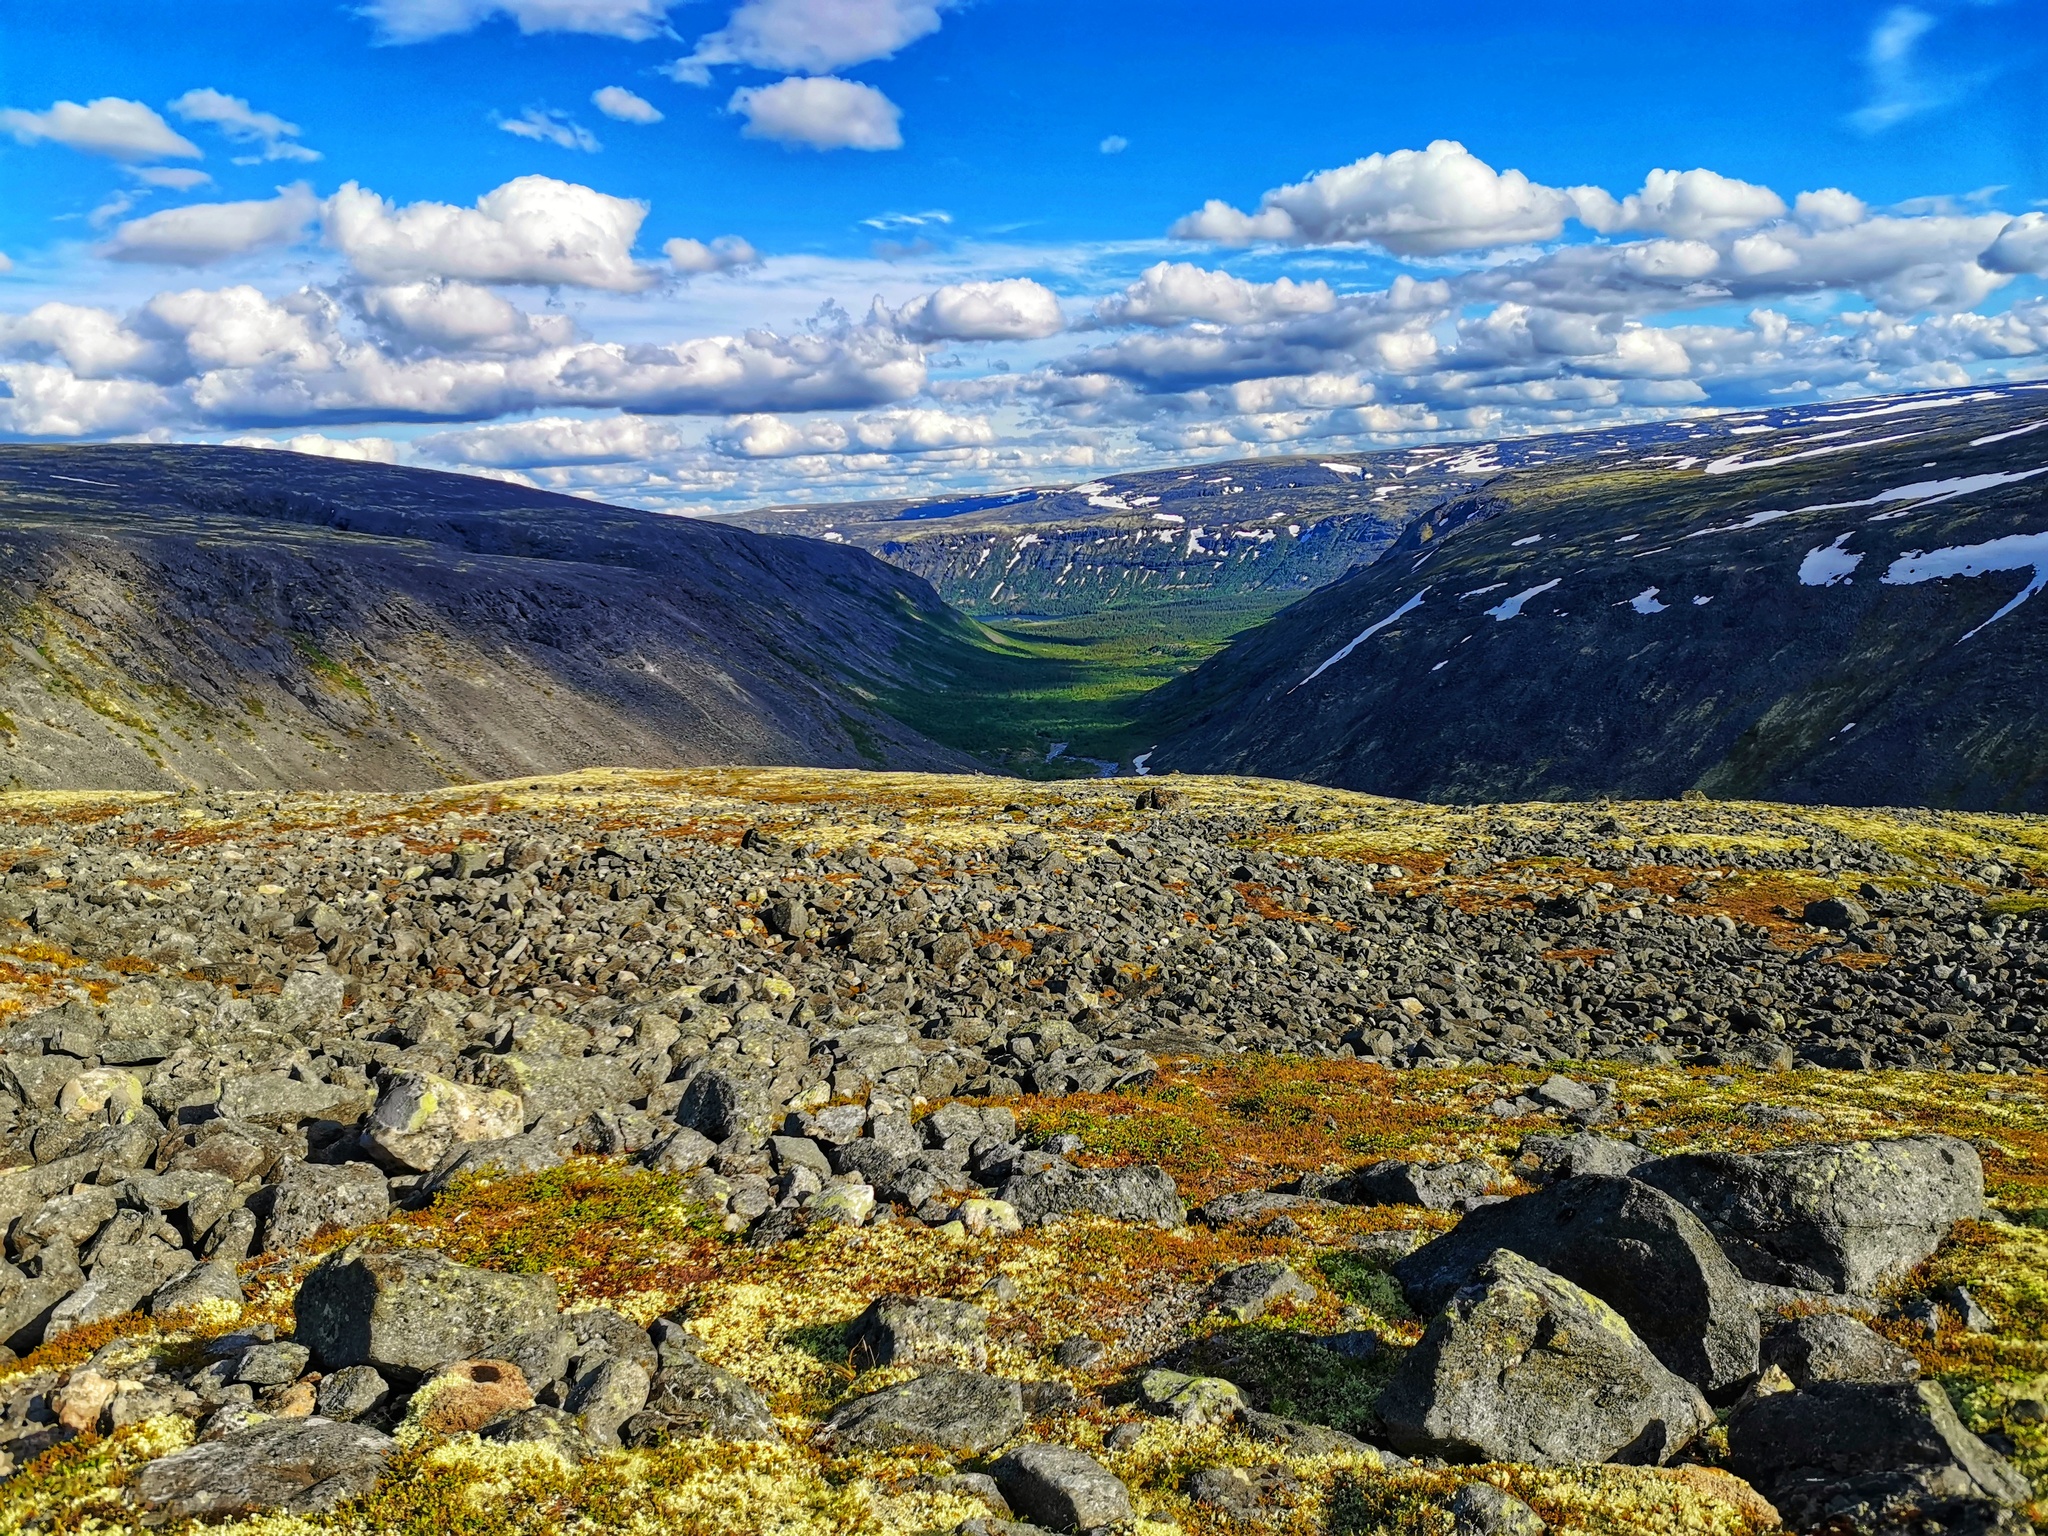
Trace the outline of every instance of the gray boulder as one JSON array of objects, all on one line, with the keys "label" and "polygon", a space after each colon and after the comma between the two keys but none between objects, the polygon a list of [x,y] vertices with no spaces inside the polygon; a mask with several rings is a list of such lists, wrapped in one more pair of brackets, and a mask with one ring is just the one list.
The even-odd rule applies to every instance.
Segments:
[{"label": "gray boulder", "polygon": [[245,1516],[273,1510],[291,1514],[319,1513],[370,1492],[396,1444],[390,1437],[363,1426],[316,1417],[271,1419],[145,1464],[136,1480],[136,1497],[144,1510],[177,1519],[215,1519]]},{"label": "gray boulder", "polygon": [[1501,1179],[1496,1169],[1477,1159],[1444,1163],[1424,1163],[1387,1160],[1329,1180],[1304,1179],[1303,1193],[1355,1205],[1412,1205],[1434,1210],[1464,1210],[1488,1196]]},{"label": "gray boulder", "polygon": [[462,1265],[433,1250],[398,1248],[365,1237],[327,1255],[308,1275],[295,1301],[296,1338],[311,1349],[325,1371],[366,1363],[389,1375],[414,1378],[450,1361],[489,1356],[495,1343],[541,1325],[557,1312],[556,1283],[544,1275],[509,1275]]},{"label": "gray boulder", "polygon": [[390,1394],[389,1385],[379,1373],[367,1366],[352,1366],[326,1375],[318,1385],[316,1396],[316,1412],[330,1419],[346,1422],[361,1418],[386,1402]]},{"label": "gray boulder", "polygon": [[1252,1411],[1243,1415],[1240,1426],[1248,1438],[1264,1443],[1280,1446],[1296,1456],[1309,1457],[1337,1454],[1357,1456],[1376,1464],[1383,1470],[1398,1470],[1409,1465],[1404,1459],[1366,1444],[1354,1437],[1327,1426],[1290,1419],[1276,1415]]},{"label": "gray boulder", "polygon": [[647,1096],[625,1063],[615,1058],[599,1056],[585,1057],[510,1052],[485,1058],[484,1086],[519,1097],[528,1129],[550,1113],[571,1122],[596,1111],[619,1110],[645,1101]]},{"label": "gray boulder", "polygon": [[1588,1175],[1562,1181],[1536,1193],[1474,1211],[1450,1232],[1395,1263],[1393,1272],[1416,1309],[1427,1317],[1470,1281],[1495,1249],[1507,1248],[1584,1288],[1618,1311],[1664,1364],[1711,1395],[1733,1390],[1757,1370],[1759,1329],[1747,1286],[1701,1221],[1672,1197],[1628,1178]]},{"label": "gray boulder", "polygon": [[164,1316],[212,1302],[240,1305],[244,1298],[235,1263],[224,1259],[193,1267],[159,1287],[149,1299],[149,1310],[153,1316]]},{"label": "gray boulder", "polygon": [[679,1175],[693,1173],[705,1166],[717,1152],[717,1144],[699,1132],[688,1128],[679,1128],[651,1144],[636,1160],[653,1171]]},{"label": "gray boulder", "polygon": [[265,1252],[285,1252],[330,1231],[366,1225],[383,1219],[390,1212],[389,1185],[381,1170],[367,1163],[318,1164],[290,1163],[274,1190],[271,1206],[262,1228],[262,1247]]},{"label": "gray boulder", "polygon": [[1741,1272],[1757,1282],[1860,1295],[1905,1273],[1932,1254],[1956,1220],[1983,1215],[1983,1168],[1969,1143],[1943,1136],[1918,1136],[1884,1141],[1795,1147],[1758,1154],[1696,1153],[1655,1160],[1636,1169],[1633,1176],[1673,1195],[1705,1221]]},{"label": "gray boulder", "polygon": [[1049,1167],[1012,1176],[1001,1187],[999,1198],[1012,1205],[1025,1225],[1042,1225],[1071,1215],[1092,1215],[1169,1230],[1185,1225],[1185,1208],[1170,1176],[1154,1165],[1084,1169],[1061,1160]]},{"label": "gray boulder", "polygon": [[1788,1320],[1773,1328],[1762,1341],[1761,1360],[1764,1366],[1777,1366],[1797,1387],[1823,1382],[1903,1383],[1917,1379],[1920,1370],[1914,1356],[1852,1317],[1840,1314],[1820,1314]]},{"label": "gray boulder", "polygon": [[568,1463],[579,1463],[595,1453],[577,1418],[561,1409],[544,1405],[537,1405],[505,1415],[488,1424],[477,1433],[482,1440],[499,1444],[534,1444],[546,1446]]},{"label": "gray boulder", "polygon": [[1961,1424],[1941,1387],[1929,1382],[1882,1384],[1821,1381],[1801,1391],[1761,1396],[1737,1412],[1728,1424],[1729,1467],[1777,1506],[1790,1528],[1851,1530],[1861,1533],[1941,1531],[1961,1534],[2024,1527],[2007,1513],[2032,1496],[2028,1481]]},{"label": "gray boulder", "polygon": [[1661,1464],[1714,1421],[1700,1390],[1665,1368],[1618,1312],[1580,1287],[1503,1248],[1482,1263],[1473,1284],[1455,1294],[1396,1370],[1378,1401],[1378,1412],[1396,1449],[1459,1461],[1520,1461],[1543,1465],[1614,1461]]},{"label": "gray boulder", "polygon": [[1012,1510],[1029,1522],[1058,1531],[1090,1530],[1132,1519],[1129,1493],[1122,1481],[1086,1453],[1061,1445],[1031,1444],[1015,1448],[998,1461],[993,1470],[999,1488]]},{"label": "gray boulder", "polygon": [[480,1178],[511,1177],[544,1171],[561,1165],[566,1157],[557,1138],[543,1132],[530,1132],[516,1136],[454,1145],[435,1166],[425,1186],[430,1191],[440,1191],[462,1174]]},{"label": "gray boulder", "polygon": [[664,1362],[654,1379],[647,1403],[648,1412],[660,1415],[660,1434],[686,1438],[707,1437],[729,1441],[776,1441],[782,1437],[764,1398],[739,1377],[687,1354],[664,1352]]},{"label": "gray boulder", "polygon": [[855,1321],[850,1334],[850,1351],[857,1364],[872,1366],[946,1364],[984,1368],[988,1357],[988,1323],[986,1311],[969,1303],[890,1294],[877,1300]]},{"label": "gray boulder", "polygon": [[716,1144],[742,1132],[763,1136],[775,1121],[770,1079],[764,1075],[753,1075],[726,1068],[712,1068],[701,1072],[687,1084],[673,1117],[679,1126],[698,1131]]},{"label": "gray boulder", "polygon": [[977,1455],[1014,1438],[1025,1427],[1026,1415],[1019,1383],[969,1371],[939,1368],[907,1382],[844,1402],[826,1418],[816,1438],[826,1446],[882,1451],[926,1444]]},{"label": "gray boulder", "polygon": [[1548,1527],[1526,1503],[1489,1484],[1471,1483],[1459,1488],[1447,1508],[1453,1519],[1453,1536],[1542,1536]]},{"label": "gray boulder", "polygon": [[352,1087],[301,1081],[280,1073],[262,1073],[228,1080],[221,1086],[216,1111],[221,1117],[279,1129],[321,1119],[353,1123],[360,1120],[367,1106],[365,1092]]},{"label": "gray boulder", "polygon": [[1536,1134],[1523,1138],[1510,1171],[1531,1184],[1542,1185],[1586,1174],[1627,1175],[1650,1155],[1634,1145],[1585,1131],[1567,1136]]},{"label": "gray boulder", "polygon": [[585,1434],[593,1445],[607,1446],[619,1444],[619,1428],[647,1405],[650,1394],[650,1374],[641,1363],[628,1359],[611,1358],[603,1361],[579,1379],[563,1406],[581,1421]]},{"label": "gray boulder", "polygon": [[1271,1306],[1284,1300],[1311,1302],[1315,1297],[1315,1288],[1285,1263],[1277,1260],[1260,1260],[1220,1272],[1211,1285],[1208,1299],[1212,1308],[1244,1322],[1262,1317]]},{"label": "gray boulder", "polygon": [[1187,1476],[1182,1490],[1193,1503],[1216,1511],[1238,1525],[1270,1525],[1295,1503],[1302,1491],[1301,1481],[1283,1466],[1267,1464],[1252,1466],[1222,1466],[1203,1468]]}]

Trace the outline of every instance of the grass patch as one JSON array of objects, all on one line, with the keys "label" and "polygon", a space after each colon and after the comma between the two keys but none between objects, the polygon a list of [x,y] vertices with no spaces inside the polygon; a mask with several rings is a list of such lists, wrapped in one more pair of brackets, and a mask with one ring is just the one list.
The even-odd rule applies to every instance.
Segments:
[{"label": "grass patch", "polygon": [[327,653],[312,635],[302,632],[293,632],[289,638],[294,649],[316,675],[333,685],[354,693],[367,702],[371,696],[367,684],[348,666]]}]

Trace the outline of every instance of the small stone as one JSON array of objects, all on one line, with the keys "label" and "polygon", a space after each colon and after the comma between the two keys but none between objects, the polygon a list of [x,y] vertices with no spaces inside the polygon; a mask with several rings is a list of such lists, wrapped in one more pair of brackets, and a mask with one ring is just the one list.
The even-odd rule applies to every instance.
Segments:
[{"label": "small stone", "polygon": [[1087,1335],[1076,1335],[1063,1341],[1054,1351],[1055,1362],[1066,1369],[1085,1370],[1095,1365],[1107,1355],[1106,1346],[1099,1340]]},{"label": "small stone", "polygon": [[1132,1510],[1128,1490],[1122,1482],[1088,1454],[1065,1446],[1032,1443],[1010,1451],[993,1468],[998,1485],[1011,1508],[1025,1519],[1059,1532],[1089,1530],[1131,1520]]},{"label": "small stone", "polygon": [[1209,1293],[1211,1308],[1242,1321],[1252,1321],[1264,1315],[1270,1307],[1283,1301],[1312,1302],[1316,1294],[1314,1287],[1287,1265],[1277,1260],[1260,1260],[1221,1272],[1212,1283]]},{"label": "small stone", "polygon": [[308,1365],[311,1351],[304,1346],[293,1342],[280,1341],[254,1345],[242,1352],[235,1364],[232,1380],[256,1386],[277,1386],[295,1381]]},{"label": "small stone", "polygon": [[814,1220],[850,1227],[862,1226],[870,1219],[876,1208],[875,1190],[867,1184],[844,1184],[832,1187],[814,1199],[809,1209]]},{"label": "small stone", "polygon": [[341,1422],[354,1421],[371,1412],[388,1400],[390,1393],[388,1383],[376,1370],[367,1366],[351,1366],[325,1376],[319,1384],[316,1394],[316,1409],[322,1416]]}]

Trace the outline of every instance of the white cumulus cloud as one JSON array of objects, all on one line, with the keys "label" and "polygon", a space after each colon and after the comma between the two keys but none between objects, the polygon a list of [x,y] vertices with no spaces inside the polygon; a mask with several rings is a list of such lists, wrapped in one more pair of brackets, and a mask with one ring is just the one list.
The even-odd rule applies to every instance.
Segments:
[{"label": "white cumulus cloud", "polygon": [[435,280],[366,288],[357,299],[362,312],[398,341],[442,352],[472,351],[517,353],[566,344],[575,338],[575,323],[565,315],[531,316],[491,289],[459,280]]},{"label": "white cumulus cloud", "polygon": [[487,283],[563,284],[619,292],[640,292],[660,279],[657,270],[634,261],[631,250],[647,211],[645,204],[543,176],[531,175],[510,181],[479,198],[473,209],[426,201],[398,207],[352,182],[343,186],[323,207],[326,242],[346,256],[358,273],[374,282],[395,283],[443,276]]},{"label": "white cumulus cloud", "polygon": [[1376,154],[1263,194],[1258,209],[1249,215],[1217,199],[1176,222],[1169,232],[1173,237],[1236,245],[1270,243],[1313,245],[1369,243],[1400,255],[1431,255],[1555,238],[1577,209],[1570,193],[1534,182],[1517,170],[1497,171],[1453,140],[1436,140],[1425,149]]},{"label": "white cumulus cloud", "polygon": [[690,238],[676,238],[665,241],[662,250],[674,271],[687,275],[737,269],[757,265],[760,260],[759,254],[749,242],[738,236],[725,235],[706,242]]},{"label": "white cumulus cloud", "polygon": [[254,110],[248,101],[208,87],[185,92],[169,104],[171,111],[185,121],[211,124],[233,143],[248,145],[261,152],[252,159],[312,162],[320,160],[322,155],[297,141],[301,128],[268,112]]},{"label": "white cumulus cloud", "polygon": [[118,225],[104,252],[109,258],[122,261],[189,266],[199,266],[296,241],[319,211],[319,204],[307,184],[299,183],[280,189],[273,199],[190,205],[169,209]]},{"label": "white cumulus cloud", "polygon": [[662,121],[665,115],[651,103],[630,90],[619,86],[604,86],[593,92],[591,101],[606,117],[619,121],[643,125],[650,125]]},{"label": "white cumulus cloud", "polygon": [[510,468],[531,468],[556,465],[621,463],[644,460],[676,451],[682,444],[682,434],[676,427],[641,416],[619,415],[599,418],[545,417],[529,421],[435,434],[415,444],[420,455],[438,462]]},{"label": "white cumulus cloud", "polygon": [[672,0],[370,0],[363,12],[378,23],[383,40],[394,43],[413,43],[471,30],[500,14],[514,22],[522,33],[565,32],[601,35],[636,41],[660,35]]},{"label": "white cumulus cloud", "polygon": [[894,317],[901,333],[921,341],[954,340],[1019,340],[1044,338],[1064,329],[1065,321],[1058,299],[1048,288],[1026,277],[946,285],[903,306]]},{"label": "white cumulus cloud", "polygon": [[739,63],[771,71],[825,75],[851,65],[890,56],[910,43],[940,29],[943,12],[954,0],[745,0],[732,13],[724,27],[700,38],[693,53],[669,66],[666,72],[679,81],[700,85],[708,83],[710,68]]},{"label": "white cumulus cloud", "polygon": [[1161,326],[1197,320],[1239,325],[1295,315],[1327,313],[1336,307],[1336,295],[1321,279],[1300,282],[1284,277],[1270,283],[1257,283],[1187,263],[1160,262],[1147,269],[1134,284],[1095,305],[1096,318],[1107,324],[1136,323]]},{"label": "white cumulus cloud", "polygon": [[336,438],[309,432],[282,439],[254,436],[235,436],[224,439],[224,446],[285,451],[339,460],[394,465],[401,462],[401,444],[390,438],[375,436]]},{"label": "white cumulus cloud", "polygon": [[13,108],[0,109],[0,127],[22,143],[55,142],[82,152],[130,163],[170,158],[203,158],[199,148],[174,130],[156,111],[141,102],[106,96],[83,104],[61,99],[41,113]]},{"label": "white cumulus cloud", "polygon": [[764,87],[742,88],[733,94],[727,109],[746,118],[745,136],[825,150],[847,148],[874,151],[901,148],[900,109],[882,92],[870,86],[833,76],[792,77]]},{"label": "white cumulus cloud", "polygon": [[1708,169],[1698,168],[1682,172],[1660,169],[1649,171],[1641,190],[1620,200],[1596,186],[1570,189],[1579,219],[1598,232],[1647,231],[1695,239],[1753,227],[1786,212],[1783,200],[1771,189],[1720,175]]},{"label": "white cumulus cloud", "polygon": [[2003,228],[1981,258],[1983,265],[1992,271],[2004,274],[2048,273],[2048,213],[2031,212],[2013,219]]}]

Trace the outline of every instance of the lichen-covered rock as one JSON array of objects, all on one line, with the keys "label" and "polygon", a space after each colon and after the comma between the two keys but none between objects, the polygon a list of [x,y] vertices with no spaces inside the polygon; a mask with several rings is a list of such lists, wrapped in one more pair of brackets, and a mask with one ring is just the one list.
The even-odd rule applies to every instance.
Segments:
[{"label": "lichen-covered rock", "polygon": [[1001,1187],[1000,1198],[1014,1208],[1024,1225],[1037,1226],[1069,1216],[1092,1215],[1173,1230],[1185,1224],[1185,1209],[1170,1175],[1155,1165],[1083,1168],[1058,1160],[1050,1167],[1012,1177]]},{"label": "lichen-covered rock", "polygon": [[1426,1315],[1443,1305],[1499,1247],[1512,1250],[1594,1294],[1619,1312],[1665,1365],[1712,1395],[1731,1390],[1756,1372],[1759,1328],[1748,1287],[1699,1218],[1664,1192],[1623,1177],[1588,1175],[1560,1181],[1536,1193],[1473,1211],[1451,1231],[1395,1263],[1392,1271],[1415,1307]]},{"label": "lichen-covered rock", "polygon": [[855,1322],[849,1334],[850,1353],[858,1363],[875,1366],[949,1364],[980,1369],[988,1362],[988,1321],[986,1311],[969,1303],[889,1294],[876,1300]]},{"label": "lichen-covered rock", "polygon": [[1852,1317],[1832,1313],[1800,1317],[1777,1324],[1764,1338],[1760,1359],[1766,1367],[1776,1366],[1798,1387],[1826,1381],[1894,1383],[1912,1381],[1920,1375],[1918,1361],[1909,1353]]},{"label": "lichen-covered rock", "polygon": [[1140,1380],[1138,1401],[1147,1411],[1191,1427],[1228,1423],[1242,1418],[1251,1411],[1251,1403],[1238,1385],[1219,1377],[1193,1376],[1161,1368],[1147,1371]]},{"label": "lichen-covered rock", "polygon": [[1502,1180],[1496,1169],[1477,1159],[1436,1164],[1389,1159],[1354,1171],[1332,1180],[1304,1179],[1302,1193],[1354,1205],[1412,1205],[1434,1210],[1463,1210],[1489,1194]]},{"label": "lichen-covered rock", "polygon": [[471,1088],[432,1073],[406,1072],[389,1080],[359,1137],[363,1148],[386,1166],[403,1171],[424,1172],[433,1170],[453,1145],[515,1137],[526,1128],[524,1105],[518,1095],[503,1090]]},{"label": "lichen-covered rock", "polygon": [[1544,1536],[1546,1524],[1526,1503],[1487,1483],[1471,1483],[1462,1486],[1452,1498],[1447,1509],[1453,1520],[1453,1536]]},{"label": "lichen-covered rock", "polygon": [[628,1443],[642,1444],[656,1438],[705,1436],[726,1441],[775,1441],[782,1437],[762,1396],[734,1374],[702,1361],[685,1352],[664,1350],[662,1366],[655,1375],[646,1403],[647,1415],[659,1415],[660,1423],[649,1428],[646,1438],[629,1438]]},{"label": "lichen-covered rock", "polygon": [[1222,1271],[1212,1283],[1208,1299],[1213,1309],[1242,1321],[1252,1321],[1264,1315],[1271,1306],[1283,1301],[1312,1302],[1316,1294],[1313,1286],[1284,1262],[1276,1260],[1261,1260]]},{"label": "lichen-covered rock", "polygon": [[291,1514],[318,1513],[370,1492],[397,1442],[363,1425],[343,1424],[316,1417],[268,1420],[148,1463],[141,1469],[135,1484],[136,1499],[145,1510],[180,1519],[222,1519],[273,1511]]},{"label": "lichen-covered rock", "polygon": [[1482,1263],[1472,1285],[1456,1293],[1395,1371],[1377,1406],[1396,1449],[1461,1461],[1520,1461],[1543,1465],[1609,1461],[1662,1463],[1714,1421],[1698,1388],[1667,1370],[1617,1311],[1575,1284],[1504,1248]]},{"label": "lichen-covered rock", "polygon": [[1131,1519],[1132,1511],[1128,1489],[1116,1476],[1087,1453],[1061,1445],[1029,1444],[1010,1451],[996,1463],[993,1472],[1003,1496],[1017,1514],[1034,1523],[1058,1531],[1091,1530]]},{"label": "lichen-covered rock", "polygon": [[579,1378],[563,1407],[578,1416],[591,1443],[602,1446],[618,1444],[620,1426],[646,1406],[650,1395],[650,1373],[642,1363],[633,1359],[607,1358]]},{"label": "lichen-covered rock", "polygon": [[383,1219],[390,1212],[389,1185],[380,1171],[366,1162],[331,1164],[291,1163],[272,1193],[272,1203],[262,1229],[264,1251],[285,1252],[326,1233],[364,1225]]},{"label": "lichen-covered rock", "polygon": [[906,1382],[844,1402],[827,1416],[817,1436],[821,1445],[883,1452],[922,1444],[979,1455],[1021,1434],[1027,1420],[1020,1387],[1016,1382],[965,1370],[937,1369]]},{"label": "lichen-covered rock", "polygon": [[544,1171],[561,1165],[566,1159],[560,1142],[556,1136],[537,1131],[499,1139],[452,1145],[428,1177],[426,1188],[434,1192],[444,1188],[460,1176],[467,1175],[479,1178],[503,1178]]},{"label": "lichen-covered rock", "polygon": [[1957,1220],[1982,1216],[1984,1203],[1982,1163],[1969,1143],[1947,1136],[1914,1137],[1787,1148],[1756,1154],[1690,1153],[1645,1163],[1632,1176],[1667,1192],[1701,1216],[1742,1273],[1753,1280],[1814,1290],[1862,1293],[1903,1274],[1932,1254]]},{"label": "lichen-covered rock", "polygon": [[545,1275],[509,1275],[458,1264],[435,1250],[398,1248],[364,1237],[326,1256],[308,1275],[295,1301],[296,1337],[311,1348],[325,1370],[366,1363],[384,1372],[417,1377],[451,1361],[490,1355],[493,1344],[538,1326],[554,1315],[557,1305],[556,1283]]},{"label": "lichen-covered rock", "polygon": [[1942,1388],[1931,1382],[1891,1383],[1818,1382],[1802,1390],[1761,1396],[1734,1413],[1728,1425],[1729,1467],[1771,1501],[1795,1529],[1834,1528],[1864,1532],[1985,1532],[2005,1526],[2009,1512],[2032,1496],[2026,1479],[1962,1425]]}]

